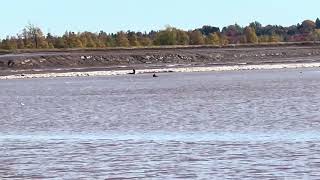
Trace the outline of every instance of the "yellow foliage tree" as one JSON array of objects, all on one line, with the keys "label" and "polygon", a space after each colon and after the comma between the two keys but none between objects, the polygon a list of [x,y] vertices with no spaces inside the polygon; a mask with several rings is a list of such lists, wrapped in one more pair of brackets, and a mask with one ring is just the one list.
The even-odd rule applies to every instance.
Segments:
[{"label": "yellow foliage tree", "polygon": [[216,45],[222,44],[221,39],[217,32],[213,33],[210,33],[206,39],[207,44],[211,44]]},{"label": "yellow foliage tree", "polygon": [[190,44],[193,45],[201,45],[205,44],[205,40],[202,34],[199,30],[194,30],[196,31],[192,31],[190,34]]},{"label": "yellow foliage tree", "polygon": [[316,29],[312,32],[311,36],[313,41],[319,41],[320,39],[320,29]]},{"label": "yellow foliage tree", "polygon": [[278,35],[274,34],[269,37],[269,42],[280,42],[281,41],[281,37]]},{"label": "yellow foliage tree", "polygon": [[254,29],[251,27],[246,27],[244,31],[244,33],[246,37],[247,42],[250,43],[256,43],[258,42],[258,38],[256,34]]},{"label": "yellow foliage tree", "polygon": [[126,33],[122,32],[124,31],[119,31],[121,32],[118,32],[116,38],[116,42],[117,46],[124,47],[129,47],[130,45],[130,43],[127,37]]}]

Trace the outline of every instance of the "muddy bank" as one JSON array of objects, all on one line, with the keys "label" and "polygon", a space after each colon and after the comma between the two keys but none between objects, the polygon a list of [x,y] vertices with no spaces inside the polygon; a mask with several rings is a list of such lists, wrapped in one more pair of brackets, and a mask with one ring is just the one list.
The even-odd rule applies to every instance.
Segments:
[{"label": "muddy bank", "polygon": [[[137,74],[150,73],[157,73],[180,72],[198,72],[221,71],[227,71],[250,70],[263,70],[274,69],[297,68],[320,68],[320,62],[316,62],[312,63],[282,63],[272,64],[250,65],[230,65],[218,66],[196,67],[189,67],[167,68],[163,67],[155,69],[150,68],[148,69],[141,69],[135,72]],[[69,77],[73,77],[96,76],[102,76],[123,75],[127,75],[131,74],[132,70],[109,70],[107,71],[103,70],[98,71],[76,71],[70,72],[72,71],[58,72],[42,72],[26,74],[17,74],[2,76],[0,76],[0,80],[13,79],[41,78]],[[154,75],[155,78],[159,76]]]},{"label": "muddy bank", "polygon": [[0,55],[0,76],[24,73],[59,72],[73,72],[93,70],[93,71],[126,70],[133,68],[140,69],[165,68],[170,67],[185,67],[222,66],[271,64],[288,63],[309,63],[320,62],[320,45],[308,46],[290,46],[268,47],[256,47],[218,48],[208,47],[178,48],[123,49],[103,50],[95,50],[49,51],[23,52],[17,53],[4,53]]}]

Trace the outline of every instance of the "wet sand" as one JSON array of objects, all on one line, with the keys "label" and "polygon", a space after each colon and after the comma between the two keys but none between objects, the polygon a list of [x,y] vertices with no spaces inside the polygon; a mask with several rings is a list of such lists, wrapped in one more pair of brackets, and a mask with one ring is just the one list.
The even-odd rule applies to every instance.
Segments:
[{"label": "wet sand", "polygon": [[222,48],[212,47],[189,47],[167,48],[145,48],[123,49],[100,49],[92,50],[88,49],[47,51],[46,50],[34,51],[20,51],[16,53],[0,54],[0,79],[32,78],[45,77],[58,77],[91,76],[121,75],[130,73],[134,67],[138,73],[167,72],[188,72],[211,71],[240,70],[263,69],[295,68],[312,67],[319,67],[320,59],[320,45],[294,45],[296,46],[238,47],[233,48],[229,47]]},{"label": "wet sand", "polygon": [[[142,69],[136,70],[136,74],[153,73],[157,73],[180,72],[199,72],[222,71],[228,71],[251,70],[263,70],[274,69],[297,68],[320,68],[320,62],[318,63],[307,63],[275,64],[253,65],[231,65],[219,66],[197,67],[176,67],[170,68],[166,67],[158,68]],[[7,79],[13,79],[36,78],[44,78],[65,77],[73,77],[96,76],[102,76],[121,75],[125,75],[130,74],[133,70],[103,70],[85,71],[88,69],[82,69],[82,71],[60,72],[44,72],[21,74],[16,74],[12,75],[0,76],[0,80]]]}]

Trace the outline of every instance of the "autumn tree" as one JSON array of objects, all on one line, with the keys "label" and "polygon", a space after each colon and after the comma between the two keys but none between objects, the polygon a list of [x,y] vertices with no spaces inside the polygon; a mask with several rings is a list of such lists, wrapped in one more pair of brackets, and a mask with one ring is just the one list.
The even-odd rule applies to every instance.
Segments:
[{"label": "autumn tree", "polygon": [[97,43],[98,42],[94,40],[91,36],[87,36],[86,39],[87,39],[86,44],[84,47],[89,48],[96,48],[97,46],[96,42]]},{"label": "autumn tree", "polygon": [[201,45],[205,44],[204,36],[202,34],[199,30],[195,30],[191,32],[190,33],[190,44],[193,45]]},{"label": "autumn tree", "polygon": [[48,47],[51,49],[54,48],[54,44],[55,38],[51,33],[48,33],[46,37],[46,42],[48,43]]},{"label": "autumn tree", "polygon": [[152,45],[152,41],[149,37],[145,36],[140,36],[142,37],[138,37],[139,44],[142,46],[151,46]]},{"label": "autumn tree", "polygon": [[236,23],[237,24],[231,25],[227,26],[229,27],[225,27],[222,29],[222,33],[226,35],[227,36],[237,36],[242,34],[243,32],[243,28]]},{"label": "autumn tree", "polygon": [[32,24],[28,24],[23,30],[23,31],[22,35],[24,39],[24,43],[27,48],[48,48],[48,43],[47,43],[43,34],[43,33],[40,28]]},{"label": "autumn tree", "polygon": [[213,33],[212,33],[208,35],[206,39],[206,43],[209,44],[217,45],[222,44],[220,36],[217,32]]},{"label": "autumn tree", "polygon": [[240,42],[242,37],[240,36],[243,36],[243,30],[244,32],[243,28],[236,23],[236,24],[228,26],[229,27],[224,27],[222,30],[222,34],[225,35],[229,42],[233,44],[236,44]]},{"label": "autumn tree", "polygon": [[184,31],[182,30],[176,29],[176,44],[181,45],[188,45],[189,43],[189,38],[188,34]]},{"label": "autumn tree", "polygon": [[110,46],[108,44],[108,34],[105,32],[101,30],[98,34],[97,39],[98,37],[99,43],[100,44],[102,44],[100,46],[106,47]]},{"label": "autumn tree", "polygon": [[320,29],[316,29],[312,32],[311,37],[310,41],[311,40],[314,41],[320,41]]},{"label": "autumn tree", "polygon": [[11,37],[7,36],[7,38],[3,40],[1,44],[3,46],[0,48],[8,50],[12,50],[17,49],[17,41],[16,43],[17,39],[15,37]]},{"label": "autumn tree", "polygon": [[130,46],[130,43],[125,32],[121,31],[117,33],[116,38],[116,42],[117,46],[122,47],[126,47]]},{"label": "autumn tree", "polygon": [[281,41],[281,36],[280,36],[276,34],[271,34],[273,35],[269,36],[269,42],[274,42],[272,43],[279,42]]},{"label": "autumn tree", "polygon": [[316,28],[316,24],[312,21],[310,20],[306,20],[302,22],[302,24],[297,28],[299,29],[301,33],[305,33],[306,34],[310,33]]},{"label": "autumn tree", "polygon": [[268,35],[263,35],[258,37],[258,42],[261,43],[265,43],[269,42],[270,38]]},{"label": "autumn tree", "polygon": [[254,30],[257,35],[258,36],[262,35],[262,24],[257,21],[250,23],[249,26],[254,29]]},{"label": "autumn tree", "polygon": [[254,29],[251,27],[246,27],[244,31],[244,34],[248,43],[256,43],[258,42],[258,38],[256,34]]},{"label": "autumn tree", "polygon": [[130,46],[140,46],[140,44],[138,40],[138,37],[135,32],[128,31],[127,34],[128,34],[128,38]]},{"label": "autumn tree", "polygon": [[66,48],[80,48],[84,47],[82,42],[80,38],[79,39],[79,34],[77,34],[73,32],[65,32],[64,37],[63,35],[64,43]]},{"label": "autumn tree", "polygon": [[53,44],[54,48],[67,48],[66,42],[64,38],[62,37],[57,37],[56,39],[55,37]]},{"label": "autumn tree", "polygon": [[17,34],[17,38],[16,42],[17,46],[17,49],[25,49],[25,46],[24,41],[22,35]]},{"label": "autumn tree", "polygon": [[22,38],[24,43],[24,47],[27,48],[34,48],[34,45],[31,39],[30,40],[30,36],[26,28],[25,27],[22,31]]},{"label": "autumn tree", "polygon": [[105,46],[101,43],[100,42],[96,34],[94,33],[89,32],[85,31],[87,32],[80,33],[79,37],[82,43],[82,46],[88,48],[104,47]]},{"label": "autumn tree", "polygon": [[116,47],[126,47],[130,46],[135,47],[140,46],[163,45],[200,45],[205,44],[220,45],[245,43],[270,42],[288,42],[311,41],[320,41],[320,21],[318,17],[315,21],[306,20],[301,23],[287,27],[276,25],[269,25],[263,26],[257,21],[250,23],[248,27],[244,28],[236,24],[225,27],[221,30],[217,27],[207,25],[197,29],[187,31],[169,26],[163,30],[157,31],[152,30],[149,32],[135,32],[131,31],[125,32],[121,31],[117,33],[108,33],[101,31],[97,33],[93,32],[80,32],[76,33],[68,31],[61,36],[53,35],[49,33],[45,35],[39,27],[29,24],[19,33],[15,36],[6,37],[0,41],[0,48],[5,49],[22,49],[27,48],[31,49],[48,48],[93,48]]}]

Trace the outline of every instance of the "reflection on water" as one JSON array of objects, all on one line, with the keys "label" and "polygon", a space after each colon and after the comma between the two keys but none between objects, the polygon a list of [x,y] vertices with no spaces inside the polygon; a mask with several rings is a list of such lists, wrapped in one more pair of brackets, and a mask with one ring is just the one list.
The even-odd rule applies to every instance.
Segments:
[{"label": "reflection on water", "polygon": [[17,179],[104,179],[108,178],[149,179],[225,179],[229,178],[242,179],[317,179],[320,175],[320,135],[319,131],[320,73],[315,69],[307,70],[278,70],[260,71],[162,74],[155,79],[148,75],[123,76],[115,77],[39,79],[0,81],[0,179],[8,178]]}]

